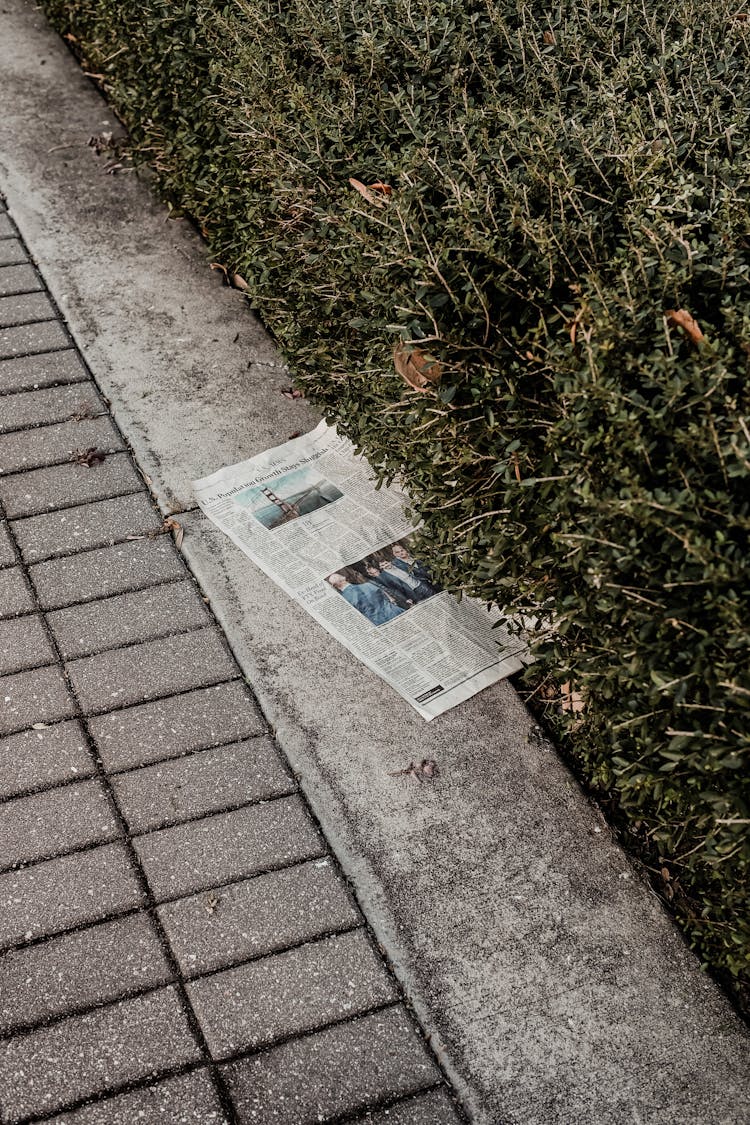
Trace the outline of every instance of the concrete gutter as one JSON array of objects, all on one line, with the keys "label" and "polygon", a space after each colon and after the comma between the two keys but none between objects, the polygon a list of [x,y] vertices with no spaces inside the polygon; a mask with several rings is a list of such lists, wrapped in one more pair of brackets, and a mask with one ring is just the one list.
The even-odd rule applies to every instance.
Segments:
[{"label": "concrete gutter", "polygon": [[[510,685],[502,683],[428,725],[319,628],[196,511],[188,482],[312,427],[318,419],[307,404],[282,397],[289,375],[239,293],[222,287],[189,225],[173,221],[132,172],[106,176],[86,140],[113,125],[112,115],[38,12],[24,0],[4,0],[0,41],[0,188],[164,511],[186,509],[184,551],[359,896],[360,901],[476,1123],[484,1125],[578,1123],[740,1124],[750,1120],[750,1056],[747,1032],[718,988],[706,976],[550,746],[535,738],[533,723]],[[438,782],[423,785],[389,773],[423,757],[436,758],[443,773]]]}]

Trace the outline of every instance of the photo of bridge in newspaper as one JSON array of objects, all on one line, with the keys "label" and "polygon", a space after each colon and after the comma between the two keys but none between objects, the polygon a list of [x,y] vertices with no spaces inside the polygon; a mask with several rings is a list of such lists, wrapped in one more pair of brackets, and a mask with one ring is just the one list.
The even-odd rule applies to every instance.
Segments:
[{"label": "photo of bridge in newspaper", "polygon": [[411,537],[416,529],[404,511],[408,498],[397,488],[376,488],[370,466],[336,430],[322,421],[315,430],[234,466],[224,468],[194,484],[195,497],[205,514],[257,565],[362,662],[389,684],[428,721],[523,667],[530,657],[524,639],[506,630],[501,613],[467,597],[459,601],[437,585],[427,567],[412,551]]}]

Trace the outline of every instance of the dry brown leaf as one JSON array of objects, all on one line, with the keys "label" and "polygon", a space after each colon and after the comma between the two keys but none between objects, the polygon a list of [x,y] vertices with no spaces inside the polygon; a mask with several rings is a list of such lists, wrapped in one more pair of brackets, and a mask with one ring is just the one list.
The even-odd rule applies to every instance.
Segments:
[{"label": "dry brown leaf", "polygon": [[546,30],[543,35],[543,42],[547,45],[556,45],[556,38],[554,32],[551,30]]},{"label": "dry brown leaf", "polygon": [[377,182],[369,185],[370,191],[375,192],[387,197],[391,196],[393,193],[393,188],[389,185],[381,182]]},{"label": "dry brown leaf", "polygon": [[96,417],[93,405],[83,400],[77,407],[72,417],[74,421],[78,422]]},{"label": "dry brown leaf", "polygon": [[697,322],[686,309],[680,309],[678,310],[665,310],[664,315],[668,324],[672,326],[681,328],[696,347],[704,339],[704,335]]},{"label": "dry brown leaf", "polygon": [[573,686],[570,682],[566,682],[561,685],[561,706],[563,711],[573,714],[579,714],[585,710],[585,703],[582,694],[577,690]]},{"label": "dry brown leaf", "polygon": [[181,548],[184,537],[184,529],[180,523],[171,516],[164,519],[163,530],[172,532],[177,549]]},{"label": "dry brown leaf", "polygon": [[394,348],[393,356],[395,369],[408,385],[417,391],[424,392],[430,390],[431,384],[439,383],[443,370],[443,365],[419,349],[415,348],[407,348],[403,341],[399,341]]},{"label": "dry brown leaf", "polygon": [[217,262],[211,262],[209,268],[213,271],[220,271],[223,275],[228,285],[229,283],[229,275],[227,267],[221,263]]},{"label": "dry brown leaf", "polygon": [[103,152],[109,150],[112,146],[113,135],[111,130],[90,136],[87,142],[88,147],[93,148],[97,156]]},{"label": "dry brown leaf", "polygon": [[280,392],[286,399],[294,400],[304,398],[304,395],[302,391],[296,388],[289,386],[291,387],[281,388]]},{"label": "dry brown leaf", "polygon": [[235,273],[233,276],[232,281],[235,288],[243,291],[248,289],[248,284],[244,278],[238,273]]},{"label": "dry brown leaf", "polygon": [[354,178],[349,178],[349,184],[370,203],[380,207],[384,206],[383,200],[378,197],[373,190],[360,181]]},{"label": "dry brown leaf", "polygon": [[107,455],[106,451],[93,446],[83,450],[78,449],[70,452],[70,460],[79,465],[90,468],[106,459]]},{"label": "dry brown leaf", "polygon": [[421,783],[424,780],[432,780],[440,776],[440,770],[436,762],[431,759],[424,759],[418,764],[411,762],[406,768],[399,770],[390,772],[390,776],[412,776]]}]

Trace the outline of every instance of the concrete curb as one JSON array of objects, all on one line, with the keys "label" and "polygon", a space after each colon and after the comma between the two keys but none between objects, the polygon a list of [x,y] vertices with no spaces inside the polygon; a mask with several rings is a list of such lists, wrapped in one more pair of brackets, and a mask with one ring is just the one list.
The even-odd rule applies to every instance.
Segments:
[{"label": "concrete curb", "polygon": [[[507,682],[427,725],[298,609],[196,511],[185,516],[184,554],[207,595],[373,926],[475,1121],[484,1125],[587,1122],[740,1123],[749,1119],[750,1066],[747,1033],[718,989],[710,982],[549,746],[534,739],[531,720]],[[98,382],[130,443],[163,511],[194,507],[189,481],[312,427],[317,419],[308,405],[281,396],[289,376],[238,292],[224,289],[208,269],[204,249],[185,223],[172,222],[133,173],[107,177],[86,143],[90,135],[112,128],[112,116],[37,11],[23,0],[7,0],[0,50],[4,110],[0,126],[0,187]],[[389,773],[420,757],[436,758],[443,772],[438,783],[422,786]]]}]

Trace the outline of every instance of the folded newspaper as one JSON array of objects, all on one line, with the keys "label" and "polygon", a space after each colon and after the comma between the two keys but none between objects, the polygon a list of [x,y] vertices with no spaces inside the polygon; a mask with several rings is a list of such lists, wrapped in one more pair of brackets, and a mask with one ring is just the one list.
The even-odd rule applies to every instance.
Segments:
[{"label": "folded newspaper", "polygon": [[395,487],[376,489],[370,466],[337,431],[322,421],[315,430],[234,466],[227,467],[193,484],[200,507],[265,573],[362,662],[385,680],[428,721],[524,666],[529,653],[523,640],[504,629],[502,614],[466,597],[460,601],[440,588],[422,562],[411,553],[410,537],[417,528],[405,515],[406,496]]}]

